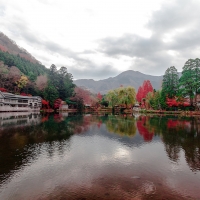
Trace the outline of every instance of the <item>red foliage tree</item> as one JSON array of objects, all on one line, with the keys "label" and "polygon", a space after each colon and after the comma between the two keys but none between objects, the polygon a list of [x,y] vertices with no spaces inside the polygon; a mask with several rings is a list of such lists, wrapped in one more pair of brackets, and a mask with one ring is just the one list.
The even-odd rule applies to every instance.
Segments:
[{"label": "red foliage tree", "polygon": [[143,88],[140,86],[138,89],[138,91],[136,95],[136,98],[138,102],[141,102],[142,100]]},{"label": "red foliage tree", "polygon": [[50,105],[49,107],[49,101],[47,101],[43,99],[42,100],[42,108],[43,108],[49,109]]},{"label": "red foliage tree", "polygon": [[61,105],[62,99],[59,98],[55,100],[54,103],[54,109],[58,109]]},{"label": "red foliage tree", "polygon": [[102,99],[102,94],[101,96],[100,91],[97,95],[98,100],[101,101]]},{"label": "red foliage tree", "polygon": [[6,92],[8,91],[4,88],[0,88],[0,91],[2,92]]},{"label": "red foliage tree", "polygon": [[77,86],[74,90],[75,92],[75,96],[71,98],[72,101],[76,101],[78,102],[83,101],[84,104],[90,104],[91,102],[91,98],[89,92],[89,91],[83,89],[78,87]]},{"label": "red foliage tree", "polygon": [[166,104],[170,107],[175,107],[182,106],[186,107],[191,105],[190,104],[187,99],[183,99],[182,101],[177,101],[177,99],[175,98],[170,98],[172,99],[168,98],[166,100]]},{"label": "red foliage tree", "polygon": [[136,98],[138,102],[142,102],[142,99],[145,98],[146,98],[146,96],[149,92],[153,92],[153,88],[151,82],[149,80],[145,80],[143,83],[143,85],[138,88],[138,92],[137,93]]},{"label": "red foliage tree", "polygon": [[144,81],[143,86],[143,98],[147,97],[146,96],[149,92],[153,92],[153,88],[150,81],[148,80],[146,81]]}]

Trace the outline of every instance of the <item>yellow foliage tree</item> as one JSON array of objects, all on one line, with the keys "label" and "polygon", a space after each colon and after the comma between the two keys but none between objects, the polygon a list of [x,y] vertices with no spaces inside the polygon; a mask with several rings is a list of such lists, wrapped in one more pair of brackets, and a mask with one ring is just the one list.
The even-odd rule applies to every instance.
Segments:
[{"label": "yellow foliage tree", "polygon": [[111,107],[115,106],[117,104],[125,104],[127,106],[129,104],[134,105],[136,101],[136,93],[134,88],[130,86],[128,87],[121,87],[114,90],[109,91],[107,95],[106,96],[106,100],[108,100]]},{"label": "yellow foliage tree", "polygon": [[17,86],[19,89],[20,90],[26,86],[28,82],[28,78],[24,75],[22,75],[20,79],[17,81],[16,82]]}]

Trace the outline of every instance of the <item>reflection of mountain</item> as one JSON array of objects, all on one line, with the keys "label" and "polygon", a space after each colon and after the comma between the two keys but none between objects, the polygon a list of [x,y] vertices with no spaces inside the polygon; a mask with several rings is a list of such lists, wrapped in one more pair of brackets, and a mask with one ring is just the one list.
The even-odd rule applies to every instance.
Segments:
[{"label": "reflection of mountain", "polygon": [[7,112],[3,113],[0,113],[0,130],[2,130],[9,127],[19,127],[31,125],[35,125],[40,123],[41,121],[41,117],[39,112],[29,113],[31,112]]}]

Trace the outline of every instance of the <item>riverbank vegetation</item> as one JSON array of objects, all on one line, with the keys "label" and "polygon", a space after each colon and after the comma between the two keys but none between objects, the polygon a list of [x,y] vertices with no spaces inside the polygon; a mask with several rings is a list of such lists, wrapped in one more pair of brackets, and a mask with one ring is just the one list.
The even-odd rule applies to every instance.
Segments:
[{"label": "riverbank vegetation", "polygon": [[125,109],[132,109],[133,106],[138,104],[142,109],[149,110],[172,110],[176,111],[181,110],[199,110],[200,106],[200,59],[198,58],[188,60],[183,67],[182,73],[181,77],[174,66],[169,67],[164,74],[160,89],[156,91],[149,80],[144,81],[142,85],[138,89],[137,94],[133,87],[124,87],[122,86],[116,89],[110,91],[104,95],[99,94],[101,93],[93,94],[87,90],[76,86],[73,82],[73,76],[68,72],[67,68],[63,66],[58,69],[53,63],[48,70],[47,68],[39,62],[31,62],[17,55],[10,54],[7,52],[0,51],[0,90],[4,92],[9,92],[17,94],[41,96],[43,99],[42,103],[44,108],[48,109],[56,106],[56,110],[60,106],[62,101],[72,105],[78,110],[82,110],[86,107],[91,107],[91,110],[99,110],[99,108],[105,109],[107,107],[112,108],[119,107]]},{"label": "riverbank vegetation", "polygon": [[147,89],[143,86],[139,88],[136,96],[137,100],[140,104],[141,108],[145,109],[162,110],[176,111],[181,110],[199,110],[200,106],[200,59],[196,58],[197,59],[189,59],[183,67],[182,75],[179,77],[177,70],[174,66],[168,68],[165,73],[163,77],[162,85],[161,90],[157,91],[150,89],[146,92]]}]

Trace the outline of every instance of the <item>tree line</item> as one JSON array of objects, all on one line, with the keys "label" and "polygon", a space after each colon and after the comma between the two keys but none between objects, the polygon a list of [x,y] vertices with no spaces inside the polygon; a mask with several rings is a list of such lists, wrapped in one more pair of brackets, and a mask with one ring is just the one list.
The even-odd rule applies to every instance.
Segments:
[{"label": "tree line", "polygon": [[[116,89],[110,91],[105,95],[97,94],[93,94],[86,90],[85,89],[76,87],[73,81],[73,76],[68,72],[66,67],[62,66],[59,70],[53,63],[49,69],[39,63],[33,63],[17,55],[10,54],[7,52],[0,51],[0,91],[6,91],[17,94],[40,96],[53,108],[56,99],[60,99],[67,102],[76,102],[77,107],[83,109],[84,105],[100,106],[108,106],[113,107],[116,105],[122,104],[126,106],[131,105],[135,105],[138,101],[142,108],[163,109],[168,109],[174,107],[182,108],[187,107],[190,109],[198,108],[197,95],[200,94],[200,59],[198,58],[188,60],[183,67],[182,74],[180,78],[176,68],[173,66],[169,67],[165,72],[162,83],[162,88],[157,91],[153,88],[149,80],[144,81],[143,85],[139,87],[137,94],[134,87],[124,87],[122,86]],[[189,103],[185,100],[189,98]]]},{"label": "tree line", "polygon": [[47,69],[45,66],[38,63],[33,63],[20,57],[19,55],[15,55],[0,51],[0,87],[2,91],[6,91],[17,94],[37,95],[47,100],[52,107],[54,102],[58,97],[64,100],[71,97],[73,93],[75,86],[73,82],[72,74],[68,73],[67,69],[66,67],[62,67],[58,70],[54,64],[51,65],[50,69]]},{"label": "tree line", "polygon": [[180,77],[178,72],[175,66],[172,66],[167,69],[163,77],[162,86],[161,90],[157,91],[152,91],[152,89],[145,93],[145,96],[141,91],[143,90],[139,87],[137,94],[137,99],[140,104],[155,109],[167,109],[175,107],[178,107],[182,109],[187,108],[192,110],[199,109],[199,105],[197,99],[199,93],[200,95],[200,58],[194,59],[189,59],[183,67],[182,73]]}]

